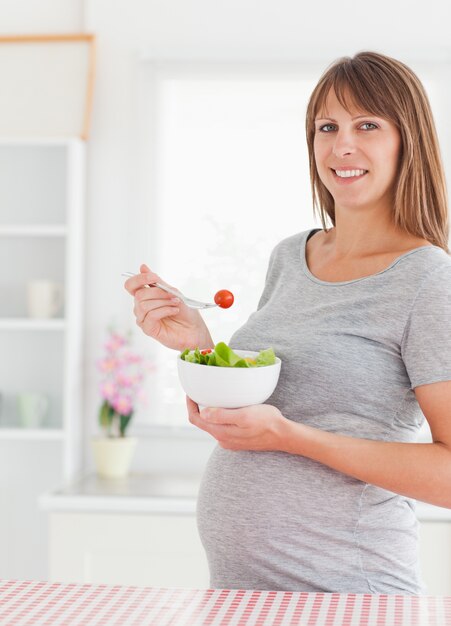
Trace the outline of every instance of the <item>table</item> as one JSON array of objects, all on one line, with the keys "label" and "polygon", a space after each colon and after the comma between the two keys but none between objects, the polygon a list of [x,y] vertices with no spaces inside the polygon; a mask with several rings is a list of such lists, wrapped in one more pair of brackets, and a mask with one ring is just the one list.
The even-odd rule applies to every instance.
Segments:
[{"label": "table", "polygon": [[203,590],[176,588],[154,588],[3,580],[0,584],[0,626],[219,626],[451,626],[451,597],[321,593],[211,589]]}]

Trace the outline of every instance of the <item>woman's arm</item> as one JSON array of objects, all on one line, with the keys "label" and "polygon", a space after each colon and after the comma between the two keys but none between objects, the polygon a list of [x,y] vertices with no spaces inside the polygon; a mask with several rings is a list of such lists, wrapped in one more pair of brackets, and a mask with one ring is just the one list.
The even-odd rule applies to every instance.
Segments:
[{"label": "woman's arm", "polygon": [[[439,506],[451,508],[451,438],[449,433],[446,441],[436,440],[432,443],[402,443],[378,441],[350,437],[319,430],[305,425],[290,422],[286,426],[283,449],[294,454],[301,454],[360,480],[406,496]],[[451,432],[451,421],[448,416],[448,422]]]},{"label": "woman's arm", "polygon": [[269,405],[257,405],[240,409],[205,409],[199,412],[196,404],[187,398],[190,421],[214,436],[222,447],[233,450],[278,450],[307,457],[360,480],[400,494],[439,506],[451,508],[451,380],[417,387],[415,391],[420,406],[431,428],[434,443],[426,444],[387,442],[356,438],[327,432],[284,418],[278,409]]}]

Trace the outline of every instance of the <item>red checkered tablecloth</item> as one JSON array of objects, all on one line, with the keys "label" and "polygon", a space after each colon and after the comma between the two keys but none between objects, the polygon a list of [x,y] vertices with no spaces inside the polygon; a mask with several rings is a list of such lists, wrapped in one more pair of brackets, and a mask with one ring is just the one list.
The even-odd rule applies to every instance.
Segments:
[{"label": "red checkered tablecloth", "polygon": [[171,588],[145,588],[120,586],[69,584],[29,581],[0,581],[0,622],[2,626],[230,626],[451,626],[451,597],[381,595],[238,590],[202,590]]}]

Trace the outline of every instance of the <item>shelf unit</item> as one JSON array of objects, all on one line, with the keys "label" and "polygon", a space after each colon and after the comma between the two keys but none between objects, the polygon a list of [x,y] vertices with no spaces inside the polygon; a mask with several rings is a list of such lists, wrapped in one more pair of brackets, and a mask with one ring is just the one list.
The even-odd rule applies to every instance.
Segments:
[{"label": "shelf unit", "polygon": [[51,429],[49,428],[45,429],[41,428],[35,429],[3,428],[0,431],[0,440],[9,441],[34,441],[38,440],[42,441],[63,440],[64,436],[64,432],[63,429]]},{"label": "shelf unit", "polygon": [[40,319],[17,318],[0,318],[0,330],[58,330],[56,329],[63,330],[66,326],[66,320],[62,319],[47,319],[38,320]]},{"label": "shelf unit", "polygon": [[59,224],[41,226],[43,225],[14,225],[12,224],[8,226],[2,225],[0,228],[0,236],[11,236],[36,237],[40,236],[45,237],[58,237],[67,235],[67,226]]},{"label": "shelf unit", "polygon": [[[0,166],[2,173],[0,184],[0,328],[0,445],[12,446],[19,460],[23,454],[24,468],[29,464],[39,467],[41,442],[54,442],[52,468],[58,472],[57,481],[69,480],[80,473],[82,460],[81,441],[82,410],[81,357],[83,309],[82,296],[83,246],[86,145],[81,139],[71,138],[0,138]],[[28,281],[44,279],[62,285],[64,305],[54,318],[40,319],[28,317],[26,294]],[[28,392],[43,394],[48,398],[49,410],[40,428],[27,428],[22,425],[18,401],[19,394]],[[49,454],[47,448],[41,454]]]}]

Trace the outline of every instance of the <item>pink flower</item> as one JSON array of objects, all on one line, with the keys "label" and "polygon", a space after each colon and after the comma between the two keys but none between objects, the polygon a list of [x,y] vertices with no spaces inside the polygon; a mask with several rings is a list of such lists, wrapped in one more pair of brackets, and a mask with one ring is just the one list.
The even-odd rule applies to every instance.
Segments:
[{"label": "pink flower", "polygon": [[122,336],[117,333],[112,333],[110,338],[105,344],[105,349],[109,352],[115,352],[127,343],[126,339]]},{"label": "pink flower", "polygon": [[129,388],[133,386],[134,382],[134,377],[126,376],[125,374],[119,373],[118,373],[116,377],[116,381],[119,386]]},{"label": "pink flower", "polygon": [[117,392],[117,389],[115,384],[111,381],[106,381],[101,384],[100,388],[100,392],[103,398],[109,401],[114,397]]},{"label": "pink flower", "polygon": [[141,363],[143,359],[142,358],[141,356],[130,351],[124,351],[123,356],[122,354],[124,363],[131,364],[135,363],[136,364]]},{"label": "pink flower", "polygon": [[[98,361],[97,365],[102,374],[100,386],[100,393],[103,399],[117,414],[113,419],[115,426],[110,424],[106,429],[109,436],[117,431],[118,425],[117,415],[129,416],[133,413],[135,401],[145,404],[147,399],[143,384],[147,372],[157,370],[151,361],[130,349],[130,341],[127,335],[109,330],[108,338],[104,345],[104,358]],[[124,429],[119,434],[124,437]],[[99,414],[102,420],[102,407]],[[101,422],[102,428],[106,426]]]},{"label": "pink flower", "polygon": [[132,402],[130,398],[126,396],[117,394],[112,398],[111,403],[116,412],[122,415],[128,415],[132,412],[133,408]]},{"label": "pink flower", "polygon": [[101,371],[106,372],[110,372],[117,368],[118,364],[118,360],[114,358],[109,358],[101,360],[100,360],[98,364]]}]

